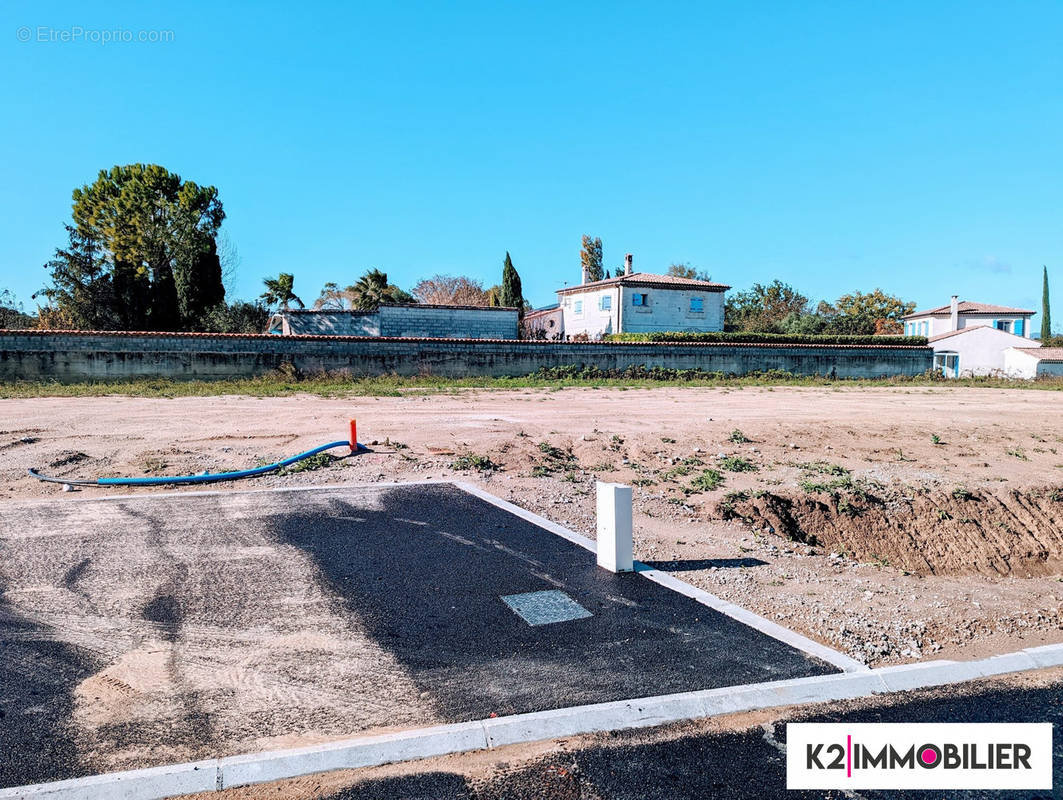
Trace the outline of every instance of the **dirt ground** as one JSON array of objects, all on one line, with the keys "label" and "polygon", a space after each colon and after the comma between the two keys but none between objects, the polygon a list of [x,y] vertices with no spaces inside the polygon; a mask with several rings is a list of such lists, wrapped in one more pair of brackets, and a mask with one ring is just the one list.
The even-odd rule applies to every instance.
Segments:
[{"label": "dirt ground", "polygon": [[[317,397],[55,398],[0,400],[0,515],[6,498],[77,497],[26,475],[27,467],[70,478],[215,472],[263,464],[346,435],[346,420],[357,417],[361,439],[374,452],[314,465],[313,469],[214,486],[219,489],[461,478],[592,537],[595,479],[634,484],[637,558],[873,665],[933,658],[970,658],[1063,640],[1063,396],[1056,392],[959,388],[746,388],[468,390],[449,394],[327,399]],[[85,487],[79,495],[119,493],[111,489]]]}]

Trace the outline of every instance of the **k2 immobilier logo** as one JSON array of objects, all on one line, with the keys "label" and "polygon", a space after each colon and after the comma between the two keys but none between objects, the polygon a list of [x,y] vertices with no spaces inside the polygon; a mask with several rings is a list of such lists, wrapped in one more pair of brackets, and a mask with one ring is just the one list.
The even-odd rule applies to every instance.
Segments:
[{"label": "k2 immobilier logo", "polygon": [[787,789],[915,789],[1052,790],[1052,723],[855,723],[787,723]]}]

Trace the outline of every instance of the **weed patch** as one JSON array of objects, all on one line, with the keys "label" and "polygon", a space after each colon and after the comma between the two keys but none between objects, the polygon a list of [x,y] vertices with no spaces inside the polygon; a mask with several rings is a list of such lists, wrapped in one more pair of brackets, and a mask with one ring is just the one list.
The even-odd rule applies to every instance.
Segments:
[{"label": "weed patch", "polygon": [[500,469],[500,465],[492,461],[489,457],[476,454],[464,454],[455,459],[450,465],[451,469],[458,471],[469,471],[474,470],[482,472],[488,472],[495,471]]}]

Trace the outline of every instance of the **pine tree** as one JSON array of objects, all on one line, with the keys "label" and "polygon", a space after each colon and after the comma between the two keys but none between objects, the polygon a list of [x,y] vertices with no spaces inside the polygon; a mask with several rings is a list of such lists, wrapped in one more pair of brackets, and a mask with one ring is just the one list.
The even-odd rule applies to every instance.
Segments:
[{"label": "pine tree", "polygon": [[507,250],[504,261],[502,275],[502,281],[499,302],[501,306],[518,308],[523,312],[524,303],[521,280],[512,262],[509,252]]},{"label": "pine tree", "polygon": [[1052,337],[1051,316],[1049,286],[1047,271],[1047,266],[1044,266],[1043,279],[1042,313],[1041,330],[1041,340],[1046,341]]},{"label": "pine tree", "polygon": [[[114,318],[114,327],[129,330],[195,330],[206,311],[224,300],[224,289],[215,239],[225,216],[216,188],[187,181],[159,165],[132,164],[101,171],[94,182],[73,190],[73,225],[80,235],[92,240],[105,255],[112,290],[110,297],[111,309],[100,318]],[[70,298],[59,291],[52,301],[59,304]],[[76,309],[65,309],[72,319],[85,316]],[[67,277],[61,274],[56,281],[61,284]],[[66,261],[60,257],[57,262],[61,268]]]}]

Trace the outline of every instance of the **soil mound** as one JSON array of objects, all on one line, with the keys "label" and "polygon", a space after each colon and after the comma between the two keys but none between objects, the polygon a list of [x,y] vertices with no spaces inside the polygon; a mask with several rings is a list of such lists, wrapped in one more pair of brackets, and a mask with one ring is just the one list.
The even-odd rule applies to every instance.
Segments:
[{"label": "soil mound", "polygon": [[1040,576],[1063,573],[1063,491],[1056,489],[998,492],[955,490],[951,492],[917,490],[881,494],[866,490],[853,494],[846,492],[819,492],[790,495],[767,493],[730,499],[719,506],[723,516],[742,518],[756,527],[767,526],[778,535],[845,554],[862,561],[882,562],[916,574],[958,575],[976,573],[990,575]]}]

